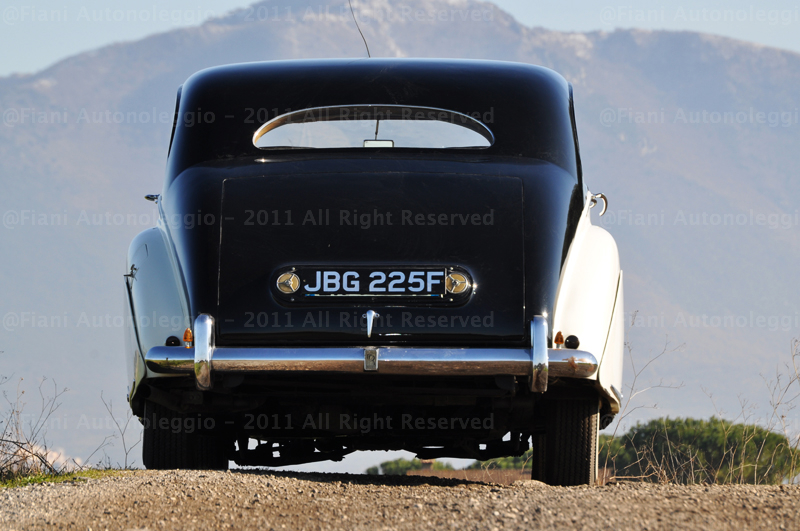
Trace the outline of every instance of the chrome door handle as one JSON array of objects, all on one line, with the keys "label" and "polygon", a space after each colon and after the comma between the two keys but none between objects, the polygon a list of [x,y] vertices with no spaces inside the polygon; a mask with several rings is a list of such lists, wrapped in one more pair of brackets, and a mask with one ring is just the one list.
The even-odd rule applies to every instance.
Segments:
[{"label": "chrome door handle", "polygon": [[608,200],[606,196],[602,193],[593,194],[591,198],[591,203],[590,208],[593,208],[597,203],[598,198],[603,200],[603,207],[598,216],[602,216],[606,213],[608,204]]}]

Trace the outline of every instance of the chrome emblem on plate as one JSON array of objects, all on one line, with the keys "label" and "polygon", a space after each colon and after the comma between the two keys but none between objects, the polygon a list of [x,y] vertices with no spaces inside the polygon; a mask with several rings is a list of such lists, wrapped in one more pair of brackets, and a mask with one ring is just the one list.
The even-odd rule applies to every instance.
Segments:
[{"label": "chrome emblem on plate", "polygon": [[470,287],[470,283],[466,276],[460,273],[453,272],[448,275],[445,282],[446,292],[453,294],[459,294],[464,292]]},{"label": "chrome emblem on plate", "polygon": [[364,349],[364,371],[378,371],[378,349],[369,347]]},{"label": "chrome emblem on plate", "polygon": [[284,273],[278,277],[277,282],[277,287],[282,293],[291,294],[296,292],[300,287],[300,279],[296,274],[292,273]]}]

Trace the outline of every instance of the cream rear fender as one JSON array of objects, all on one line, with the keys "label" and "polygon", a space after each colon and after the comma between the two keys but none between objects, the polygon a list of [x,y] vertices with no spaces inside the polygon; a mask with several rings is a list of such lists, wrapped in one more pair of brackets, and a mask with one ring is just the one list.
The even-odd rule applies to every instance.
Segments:
[{"label": "cream rear fender", "polygon": [[130,403],[146,371],[136,328],[134,324],[131,291],[131,278],[130,274],[126,274],[124,300],[124,310],[123,310],[125,333],[125,341],[124,360],[127,371],[127,398]]},{"label": "cream rear fender", "polygon": [[605,395],[609,397],[610,412],[615,414],[619,412],[622,399],[622,385],[624,346],[625,337],[623,274],[620,270],[616,300],[608,337],[598,372],[598,383]]},{"label": "cream rear fender", "polygon": [[591,225],[590,210],[593,204],[592,195],[587,193],[584,209],[560,277],[553,317],[553,336],[561,332],[564,338],[573,335],[579,339],[580,349],[594,354],[600,362],[599,370],[594,377],[612,413],[619,410],[621,398],[618,394],[621,387],[623,345],[624,341],[622,286],[622,277],[617,246],[612,236],[603,228]]},{"label": "cream rear fender", "polygon": [[[184,330],[191,326],[186,298],[171,249],[166,231],[161,226],[143,231],[136,236],[129,247],[126,278],[127,308],[131,313],[127,345],[128,379],[130,385],[129,400],[133,404],[141,380],[145,377],[159,377],[145,369],[144,360],[150,348],[166,345],[168,338],[174,337],[182,341]],[[183,348],[182,344],[173,348]]]}]

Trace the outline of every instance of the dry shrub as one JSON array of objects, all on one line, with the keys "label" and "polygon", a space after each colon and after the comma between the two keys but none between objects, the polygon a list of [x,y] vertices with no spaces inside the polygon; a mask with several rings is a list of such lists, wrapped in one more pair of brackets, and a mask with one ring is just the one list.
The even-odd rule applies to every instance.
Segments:
[{"label": "dry shrub", "polygon": [[[10,394],[8,389],[2,389],[2,412],[0,418],[0,481],[17,477],[40,474],[57,474],[67,471],[73,464],[51,449],[47,439],[47,429],[51,418],[61,406],[60,399],[67,389],[59,389],[56,383],[43,379],[38,388],[40,406],[35,414],[24,413],[27,405],[25,391],[22,387],[23,378],[20,378],[15,389]],[[9,378],[2,378],[0,385],[8,384]]]},{"label": "dry shrub", "polygon": [[[778,368],[773,379],[764,379],[769,393],[770,413],[765,417],[757,418],[752,407],[746,400],[740,399],[741,412],[731,421],[723,419],[724,414],[717,409],[717,416],[707,420],[660,418],[643,424],[639,423],[622,436],[604,436],[601,440],[601,463],[614,470],[617,478],[636,479],[664,483],[697,484],[776,484],[797,482],[800,471],[800,439],[797,428],[791,420],[800,399],[800,340],[792,340],[790,361]],[[642,392],[634,389],[640,372],[634,372],[631,399]]]}]

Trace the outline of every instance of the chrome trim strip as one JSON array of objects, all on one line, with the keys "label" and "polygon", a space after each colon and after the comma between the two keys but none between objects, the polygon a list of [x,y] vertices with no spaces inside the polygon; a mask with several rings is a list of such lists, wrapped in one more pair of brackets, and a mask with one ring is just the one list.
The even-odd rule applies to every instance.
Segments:
[{"label": "chrome trim strip", "polygon": [[[434,375],[439,374],[469,376],[488,375],[506,375],[529,376],[531,369],[531,358],[529,349],[484,349],[480,348],[438,349],[385,347],[377,348],[380,365],[378,371],[370,371],[380,374],[405,375]],[[218,347],[213,350],[213,372],[309,372],[364,373],[364,348],[254,348]],[[174,374],[192,373],[197,356],[193,356],[192,349],[159,346],[149,349],[146,358],[147,368],[157,373]]]},{"label": "chrome trim strip", "polygon": [[[480,375],[505,374],[524,376],[531,374],[531,355],[529,349],[434,349],[389,347],[373,349],[379,352],[380,374],[414,375],[435,374]],[[360,373],[365,371],[364,358],[364,348],[252,348],[218,347],[213,349],[213,370],[223,372],[329,372]],[[548,355],[547,372],[550,378],[590,378],[595,374],[598,364],[596,358],[590,353],[578,350],[562,349],[547,349]],[[185,374],[195,372],[195,349],[159,346],[151,348],[146,355],[147,368],[154,372],[164,374]]]},{"label": "chrome trim strip", "polygon": [[401,348],[379,348],[380,374],[415,375],[434,375],[438,374],[472,376],[477,375],[491,375],[506,374],[524,376],[528,375],[530,370],[530,354],[527,349],[490,349],[474,348],[451,349]]},{"label": "chrome trim strip", "polygon": [[[212,359],[215,353],[214,318],[207,314],[201,314],[195,319],[193,332],[194,336],[194,363],[193,368],[197,384],[198,390],[210,390],[213,385],[212,377],[211,373],[212,369]],[[157,347],[160,348],[173,348],[171,347]]]},{"label": "chrome trim strip", "polygon": [[534,316],[531,322],[530,335],[531,333],[531,360],[532,364],[531,383],[531,392],[543,393],[546,392],[549,375],[549,355],[547,346],[548,336],[548,324],[546,318],[542,316]]}]

